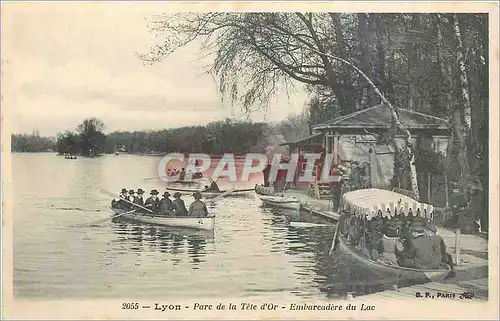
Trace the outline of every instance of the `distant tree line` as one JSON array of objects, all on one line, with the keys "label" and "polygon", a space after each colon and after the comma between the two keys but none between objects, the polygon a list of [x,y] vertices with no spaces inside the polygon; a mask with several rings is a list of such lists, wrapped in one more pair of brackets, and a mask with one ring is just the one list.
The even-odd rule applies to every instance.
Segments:
[{"label": "distant tree line", "polygon": [[14,152],[48,152],[56,150],[56,140],[52,137],[41,137],[36,129],[32,134],[11,134],[11,150]]},{"label": "distant tree line", "polygon": [[[106,152],[111,153],[121,146],[129,153],[151,153],[174,152],[187,153],[192,152],[212,154],[219,154],[228,153],[243,154],[251,152],[265,152],[267,147],[274,144],[275,136],[292,137],[297,136],[296,132],[301,132],[300,127],[281,129],[282,124],[288,121],[294,121],[294,115],[279,124],[273,124],[235,121],[228,119],[221,121],[212,122],[204,126],[192,126],[154,131],[112,132],[106,136]],[[302,132],[307,129],[307,123],[303,123]]]},{"label": "distant tree line", "polygon": [[246,122],[229,120],[212,122],[204,126],[190,126],[161,130],[139,131],[115,131],[106,135],[102,131],[104,127],[103,122],[95,118],[85,119],[74,132],[69,130],[62,133],[58,133],[56,138],[24,135],[13,135],[12,152],[39,152],[51,149],[61,154],[96,156],[103,153],[113,153],[119,151],[135,154],[162,153],[169,152],[219,154],[228,153],[243,154],[252,152],[264,154],[269,146],[275,146],[285,141],[298,139],[308,134],[308,120],[306,112],[298,115],[292,115],[281,122],[271,124],[259,122]]}]

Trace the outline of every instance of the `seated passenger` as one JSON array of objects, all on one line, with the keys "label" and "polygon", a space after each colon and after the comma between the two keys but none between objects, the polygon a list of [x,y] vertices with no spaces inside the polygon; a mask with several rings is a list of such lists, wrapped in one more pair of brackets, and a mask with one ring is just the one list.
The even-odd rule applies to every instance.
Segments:
[{"label": "seated passenger", "polygon": [[201,201],[202,195],[200,192],[194,192],[193,196],[194,196],[195,200],[190,206],[188,213],[188,216],[193,217],[205,217],[208,215],[208,211],[206,206],[204,202]]},{"label": "seated passenger", "polygon": [[184,202],[181,198],[181,194],[179,192],[175,192],[177,193],[174,193],[174,200],[172,203],[175,216],[182,217],[182,216],[186,216],[188,212],[185,206]]},{"label": "seated passenger", "polygon": [[398,258],[398,262],[401,266],[420,269],[439,269],[441,266],[441,256],[436,253],[434,242],[435,244],[436,240],[425,234],[425,227],[420,221],[414,221],[411,226],[410,234],[408,236],[407,242],[407,247],[400,257]]},{"label": "seated passenger", "polygon": [[382,255],[379,257],[379,261],[384,263],[393,265],[397,264],[397,253],[404,251],[404,247],[399,235],[400,234],[399,230],[402,224],[400,221],[392,221],[387,227],[386,231],[382,237],[381,242]]}]

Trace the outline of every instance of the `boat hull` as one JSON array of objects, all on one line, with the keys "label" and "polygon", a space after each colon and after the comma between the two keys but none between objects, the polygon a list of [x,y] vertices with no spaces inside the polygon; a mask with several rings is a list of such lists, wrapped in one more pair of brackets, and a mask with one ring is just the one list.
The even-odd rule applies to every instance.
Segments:
[{"label": "boat hull", "polygon": [[410,281],[414,283],[422,283],[431,281],[435,282],[444,280],[451,272],[451,268],[434,270],[425,270],[409,268],[398,266],[387,265],[379,262],[374,261],[361,255],[357,251],[347,244],[347,241],[340,231],[338,232],[337,239],[339,250],[343,253],[350,256],[357,261],[367,267],[381,273],[388,278],[404,281]]},{"label": "boat hull", "polygon": [[259,195],[259,197],[262,201],[264,204],[277,207],[289,209],[299,210],[300,208],[300,201],[299,199],[295,197],[277,196],[269,196]]},{"label": "boat hull", "polygon": [[[210,216],[201,218],[189,217],[175,217],[155,216],[151,216],[147,214],[133,212],[119,216],[121,218],[137,222],[149,224],[169,227],[184,228],[206,230],[213,230],[215,223],[215,216]],[[115,210],[117,214],[123,213],[123,211]]]}]

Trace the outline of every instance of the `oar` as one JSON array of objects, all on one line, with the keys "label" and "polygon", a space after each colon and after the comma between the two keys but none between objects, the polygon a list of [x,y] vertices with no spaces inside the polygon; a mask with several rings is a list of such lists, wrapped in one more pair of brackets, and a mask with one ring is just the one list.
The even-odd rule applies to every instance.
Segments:
[{"label": "oar", "polygon": [[334,226],[335,225],[325,224],[312,223],[306,222],[289,222],[290,226],[299,227],[322,227],[329,226],[327,227]]},{"label": "oar", "polygon": [[145,210],[151,213],[156,214],[155,212],[150,209],[147,208],[140,205],[134,203],[124,198],[121,198],[117,195],[104,189],[101,189],[101,192],[110,196],[115,197],[113,198],[118,198],[128,203]]},{"label": "oar", "polygon": [[[211,198],[207,200],[213,201],[228,195],[235,191],[235,188],[233,188],[231,189],[226,191],[212,198]],[[201,193],[203,193],[202,191]]]},{"label": "oar", "polygon": [[96,221],[84,224],[79,225],[75,225],[76,227],[89,226],[98,224],[102,222],[104,222],[108,220],[112,220],[113,219],[121,216],[127,214],[131,213],[135,211],[135,209],[119,214],[118,214],[114,216],[106,218]]},{"label": "oar", "polygon": [[330,257],[335,250],[337,245],[337,237],[339,228],[339,224],[337,224],[337,227],[336,227],[332,243],[331,248],[329,252]]},{"label": "oar", "polygon": [[141,179],[144,181],[152,180],[157,179],[159,179],[159,177],[149,177],[151,178],[147,178]]}]

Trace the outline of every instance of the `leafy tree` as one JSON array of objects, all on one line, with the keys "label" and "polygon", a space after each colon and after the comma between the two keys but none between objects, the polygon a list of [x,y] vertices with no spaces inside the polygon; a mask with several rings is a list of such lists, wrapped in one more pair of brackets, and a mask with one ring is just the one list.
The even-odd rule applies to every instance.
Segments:
[{"label": "leafy tree", "polygon": [[79,133],[81,142],[80,151],[83,156],[94,157],[104,152],[105,147],[106,135],[102,132],[104,129],[104,123],[100,120],[96,118],[88,118],[83,121],[77,128],[77,132]]}]

